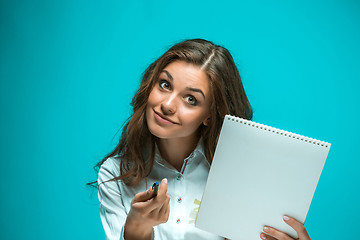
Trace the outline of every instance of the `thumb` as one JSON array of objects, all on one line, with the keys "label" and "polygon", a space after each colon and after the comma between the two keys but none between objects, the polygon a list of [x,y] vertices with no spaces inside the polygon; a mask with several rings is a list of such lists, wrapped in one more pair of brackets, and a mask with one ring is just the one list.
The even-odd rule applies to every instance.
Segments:
[{"label": "thumb", "polygon": [[165,178],[161,181],[159,190],[158,195],[165,195],[167,192],[168,187],[167,182],[167,178]]},{"label": "thumb", "polygon": [[293,218],[286,216],[283,217],[283,218],[285,222],[297,232],[299,239],[300,240],[311,240],[308,234],[306,229],[302,223],[298,221]]}]

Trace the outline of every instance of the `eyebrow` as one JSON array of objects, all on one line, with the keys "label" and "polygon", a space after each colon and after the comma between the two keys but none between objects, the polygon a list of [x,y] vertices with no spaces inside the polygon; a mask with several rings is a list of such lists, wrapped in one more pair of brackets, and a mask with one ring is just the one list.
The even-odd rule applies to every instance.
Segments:
[{"label": "eyebrow", "polygon": [[171,81],[173,81],[173,78],[170,73],[166,70],[162,70],[162,72],[166,73],[166,74]]},{"label": "eyebrow", "polygon": [[202,90],[196,88],[192,88],[188,87],[185,89],[196,92],[201,93],[205,100],[205,96],[203,92],[202,91]]},{"label": "eyebrow", "polygon": [[[201,89],[194,88],[188,87],[186,87],[186,89],[192,91],[200,93],[204,98],[205,100],[205,95]],[[163,71],[172,82],[173,80],[173,78],[169,72],[165,70],[162,70],[162,73]]]}]

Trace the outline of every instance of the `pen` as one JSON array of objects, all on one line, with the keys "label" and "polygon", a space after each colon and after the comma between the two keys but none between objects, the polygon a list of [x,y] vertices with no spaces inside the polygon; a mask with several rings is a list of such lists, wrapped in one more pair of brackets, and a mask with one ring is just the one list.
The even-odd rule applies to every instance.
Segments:
[{"label": "pen", "polygon": [[152,186],[152,189],[154,189],[154,193],[153,193],[152,197],[156,197],[158,192],[159,184],[159,182],[155,182]]}]

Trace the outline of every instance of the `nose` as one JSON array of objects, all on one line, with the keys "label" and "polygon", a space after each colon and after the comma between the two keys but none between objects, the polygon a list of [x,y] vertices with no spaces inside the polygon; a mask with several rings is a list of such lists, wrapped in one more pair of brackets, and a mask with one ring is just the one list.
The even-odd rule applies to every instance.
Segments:
[{"label": "nose", "polygon": [[176,111],[176,97],[175,95],[171,95],[163,101],[161,105],[161,109],[164,115],[171,115],[175,113]]}]

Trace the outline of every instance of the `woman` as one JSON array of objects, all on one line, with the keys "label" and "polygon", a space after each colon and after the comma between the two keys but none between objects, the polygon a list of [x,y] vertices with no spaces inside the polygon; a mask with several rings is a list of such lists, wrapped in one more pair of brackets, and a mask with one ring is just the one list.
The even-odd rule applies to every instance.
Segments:
[{"label": "woman", "polygon": [[[96,166],[100,168],[98,179],[101,218],[107,239],[224,239],[194,227],[196,212],[202,196],[224,116],[228,114],[248,119],[252,119],[252,111],[243,87],[240,76],[230,53],[224,48],[202,39],[193,39],[176,44],[149,66],[145,72],[139,89],[132,100],[133,114],[123,130],[121,138],[116,148]],[[300,240],[310,240],[303,224],[285,215],[284,221],[296,230]],[[264,239],[293,239],[284,233],[265,225],[260,237]],[[152,183],[162,179],[157,196],[153,196]]]}]

